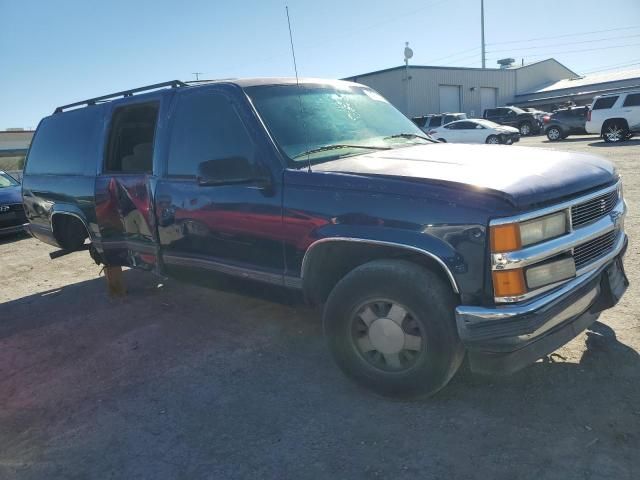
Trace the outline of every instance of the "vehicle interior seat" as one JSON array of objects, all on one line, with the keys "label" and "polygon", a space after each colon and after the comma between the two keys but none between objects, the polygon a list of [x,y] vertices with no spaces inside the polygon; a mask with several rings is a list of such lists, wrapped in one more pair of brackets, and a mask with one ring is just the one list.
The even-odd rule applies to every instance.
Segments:
[{"label": "vehicle interior seat", "polygon": [[131,172],[148,172],[152,171],[152,151],[153,153],[152,143],[141,143],[134,146],[132,155],[128,155],[122,158],[122,171]]}]

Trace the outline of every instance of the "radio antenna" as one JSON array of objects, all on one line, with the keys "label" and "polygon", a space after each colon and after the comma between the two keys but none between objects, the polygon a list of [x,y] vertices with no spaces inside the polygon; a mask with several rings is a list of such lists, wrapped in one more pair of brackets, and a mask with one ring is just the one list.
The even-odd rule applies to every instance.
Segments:
[{"label": "radio antenna", "polygon": [[[298,98],[300,106],[300,110],[302,115],[302,119],[303,129],[305,133],[305,142],[307,151],[310,150],[303,106],[302,98],[299,92],[300,87],[295,54],[293,38],[292,34],[290,18],[289,13],[288,6],[285,6],[286,13],[289,33],[291,50],[292,54],[294,69],[296,81],[296,87],[298,90]],[[311,166],[309,156],[309,154],[307,154],[308,171],[311,172]]]},{"label": "radio antenna", "polygon": [[299,87],[299,83],[298,74],[296,60],[294,46],[292,34],[290,18],[288,8],[288,6],[285,6],[287,18],[289,35],[290,39],[291,48],[293,61],[295,74],[296,78],[296,83]]}]

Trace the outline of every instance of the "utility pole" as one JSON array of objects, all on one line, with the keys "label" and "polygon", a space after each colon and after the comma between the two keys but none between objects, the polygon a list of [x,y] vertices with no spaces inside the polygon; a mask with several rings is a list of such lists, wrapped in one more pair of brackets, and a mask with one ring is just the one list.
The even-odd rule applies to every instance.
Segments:
[{"label": "utility pole", "polygon": [[485,69],[486,67],[486,59],[485,44],[484,21],[484,0],[481,0],[481,39],[482,61],[482,68]]},{"label": "utility pole", "polygon": [[191,74],[195,75],[196,79],[196,81],[199,81],[199,75],[201,75],[204,73],[202,72],[194,72]]}]

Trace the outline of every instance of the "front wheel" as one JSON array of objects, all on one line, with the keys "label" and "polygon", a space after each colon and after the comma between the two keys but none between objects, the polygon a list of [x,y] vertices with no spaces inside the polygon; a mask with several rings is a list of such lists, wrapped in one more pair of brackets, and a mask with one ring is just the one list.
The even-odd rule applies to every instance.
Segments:
[{"label": "front wheel", "polygon": [[487,137],[486,142],[488,144],[500,144],[500,140],[498,136],[494,135],[491,135]]},{"label": "front wheel", "polygon": [[558,141],[564,138],[561,130],[557,127],[550,127],[547,131],[547,136],[550,141]]},{"label": "front wheel", "polygon": [[399,260],[377,260],[358,267],[342,279],[333,290],[326,304],[323,319],[325,333],[334,359],[343,372],[358,383],[380,394],[397,397],[430,396],[445,386],[459,368],[464,356],[464,349],[458,336],[454,318],[455,298],[449,286],[435,273],[411,262]]},{"label": "front wheel", "polygon": [[532,131],[532,127],[530,123],[528,122],[523,122],[519,127],[520,133],[522,136],[526,136],[530,135]]}]

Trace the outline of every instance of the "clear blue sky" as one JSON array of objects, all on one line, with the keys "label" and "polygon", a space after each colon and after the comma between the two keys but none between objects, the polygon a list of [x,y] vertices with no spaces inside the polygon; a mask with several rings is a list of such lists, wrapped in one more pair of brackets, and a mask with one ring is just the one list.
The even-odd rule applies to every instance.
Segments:
[{"label": "clear blue sky", "polygon": [[[0,130],[9,127],[32,127],[58,105],[119,90],[176,78],[193,79],[192,72],[203,72],[205,78],[256,76],[290,76],[293,72],[284,5],[289,4],[300,75],[338,78],[402,64],[404,43],[408,40],[415,53],[412,63],[479,67],[480,63],[479,0],[331,0],[313,1],[291,0],[232,1],[180,0],[24,0],[0,0]],[[488,66],[496,66],[495,59],[510,56],[532,62],[552,55],[579,74],[622,64],[621,68],[640,68],[640,0],[485,0]]]}]

